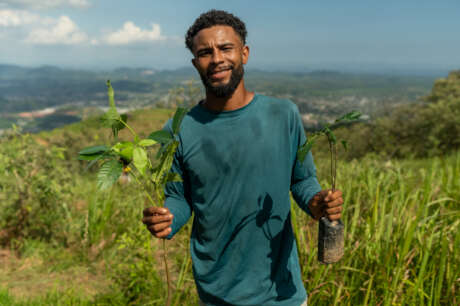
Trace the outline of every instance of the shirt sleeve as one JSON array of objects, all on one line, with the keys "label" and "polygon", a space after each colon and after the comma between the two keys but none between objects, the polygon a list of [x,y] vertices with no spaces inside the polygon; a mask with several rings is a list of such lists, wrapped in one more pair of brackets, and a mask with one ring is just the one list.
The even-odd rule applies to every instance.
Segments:
[{"label": "shirt sleeve", "polygon": [[[183,166],[181,154],[182,150],[182,146],[179,144],[178,148],[175,153],[170,173],[171,172],[179,174],[182,178],[182,182],[168,182],[166,185],[164,190],[165,194],[165,201],[164,206],[168,208],[174,217],[171,225],[172,231],[166,238],[171,239],[187,222],[190,218],[192,213],[192,207],[185,194],[186,189],[184,185],[188,183],[184,180]],[[170,130],[170,121],[165,126],[164,130]]]},{"label": "shirt sleeve", "polygon": [[294,159],[291,180],[291,184],[290,188],[294,199],[300,208],[309,215],[312,216],[312,215],[308,207],[308,203],[315,194],[322,190],[317,178],[316,173],[316,169],[311,151],[306,155],[305,159],[302,163],[297,160],[297,150],[306,142],[306,138],[300,114],[296,105],[294,105],[295,112],[294,110],[293,122],[291,123],[292,141],[291,147],[292,145]]}]

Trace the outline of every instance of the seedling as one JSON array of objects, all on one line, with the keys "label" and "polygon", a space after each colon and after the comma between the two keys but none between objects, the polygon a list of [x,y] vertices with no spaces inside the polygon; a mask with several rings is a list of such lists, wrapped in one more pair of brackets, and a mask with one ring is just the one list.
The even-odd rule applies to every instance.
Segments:
[{"label": "seedling", "polygon": [[[88,168],[97,163],[101,165],[97,176],[97,184],[99,189],[104,190],[109,188],[123,175],[131,175],[143,190],[149,203],[154,206],[164,203],[165,198],[164,189],[166,183],[171,182],[181,181],[180,175],[170,172],[174,155],[179,143],[176,139],[182,120],[187,112],[186,108],[177,108],[173,118],[172,127],[172,133],[162,130],[153,132],[145,139],[141,139],[138,135],[127,123],[128,117],[124,114],[120,115],[116,108],[114,100],[114,93],[111,83],[107,80],[109,108],[102,118],[102,124],[106,127],[111,128],[115,142],[112,146],[100,145],[88,147],[79,152],[79,159],[90,161]],[[167,261],[165,240],[163,240],[163,256],[166,273],[168,291],[166,305],[170,305],[172,289]],[[157,154],[158,165],[154,167],[148,155],[148,150],[157,144],[162,144]],[[124,128],[128,129],[133,137],[133,141],[118,141],[118,132]],[[155,202],[151,195],[152,190],[155,194],[157,201]]]},{"label": "seedling", "polygon": [[[330,222],[327,217],[322,217],[319,222],[318,243],[318,258],[321,263],[333,263],[338,261],[343,255],[343,248],[344,244],[343,235],[343,224],[341,220]],[[329,144],[330,158],[330,179],[332,188],[332,192],[334,192],[336,187],[337,171],[337,141],[336,137],[332,131],[332,127],[328,124],[322,129],[313,133],[299,149],[297,153],[297,159],[302,163],[318,137],[322,136],[326,136]],[[335,124],[354,121],[360,119],[361,113],[357,111],[353,111],[335,120]],[[347,150],[347,142],[343,139],[341,142],[345,150]]]}]

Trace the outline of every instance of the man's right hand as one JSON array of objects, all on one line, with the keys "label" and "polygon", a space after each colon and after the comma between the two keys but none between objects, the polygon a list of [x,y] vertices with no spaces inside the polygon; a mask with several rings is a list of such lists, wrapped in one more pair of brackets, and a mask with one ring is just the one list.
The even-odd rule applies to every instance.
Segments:
[{"label": "man's right hand", "polygon": [[158,238],[164,238],[168,236],[172,231],[171,227],[173,216],[167,207],[148,207],[143,210],[143,216],[142,222],[146,225],[147,229],[151,232],[151,234]]}]

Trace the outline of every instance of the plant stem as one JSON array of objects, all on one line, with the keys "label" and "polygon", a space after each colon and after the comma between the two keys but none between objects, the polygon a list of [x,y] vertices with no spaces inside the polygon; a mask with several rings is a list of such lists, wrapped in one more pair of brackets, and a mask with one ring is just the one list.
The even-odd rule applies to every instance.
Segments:
[{"label": "plant stem", "polygon": [[[165,241],[165,239],[163,239],[163,257],[166,275],[167,283],[167,296],[166,305],[169,306],[171,305],[172,297],[172,286],[169,271],[167,260],[167,251]],[[154,184],[157,197],[160,203],[163,203],[164,200],[161,192],[162,186],[158,186],[158,184]]]},{"label": "plant stem", "polygon": [[333,163],[334,159],[333,158],[332,141],[329,140],[329,136],[328,139],[330,150],[330,160],[331,164],[330,168],[331,170],[331,183],[332,189],[334,192],[334,186]]},{"label": "plant stem", "polygon": [[[172,288],[169,270],[167,260],[167,254],[166,241],[164,238],[163,241],[162,245],[163,251],[163,259],[165,268],[167,283],[167,295],[166,306],[170,306],[171,305],[172,293]],[[134,172],[131,172],[136,181],[143,189],[147,197],[153,206],[155,206],[155,203],[148,192],[145,187],[138,179]],[[160,200],[162,199],[160,190],[158,190],[162,187],[156,186],[155,185],[155,189],[158,199]],[[161,200],[160,203],[162,202]]]},{"label": "plant stem", "polygon": [[119,120],[132,134],[137,140],[138,136],[130,126],[120,118]]},{"label": "plant stem", "polygon": [[333,180],[332,191],[334,192],[336,187],[337,173],[337,145],[335,144],[333,145],[334,149],[334,175]]},{"label": "plant stem", "polygon": [[150,202],[151,202],[152,206],[156,206],[155,203],[151,197],[149,193],[146,189],[144,185],[142,184],[134,173],[135,172],[131,171],[130,172],[135,179],[136,181],[142,188]]},{"label": "plant stem", "polygon": [[166,243],[166,239],[163,239],[163,257],[165,268],[166,275],[167,281],[167,295],[166,306],[170,306],[171,305],[172,295],[172,290],[170,277],[168,265],[167,260],[167,254]]}]

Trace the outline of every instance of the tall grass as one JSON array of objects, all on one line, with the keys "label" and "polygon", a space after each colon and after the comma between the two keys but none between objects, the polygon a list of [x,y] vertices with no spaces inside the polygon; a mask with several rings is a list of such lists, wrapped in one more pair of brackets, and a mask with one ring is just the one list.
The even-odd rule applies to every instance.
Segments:
[{"label": "tall grass", "polygon": [[[460,236],[458,229],[460,221],[460,152],[449,157],[418,160],[380,162],[370,159],[362,160],[344,164],[340,169],[341,187],[344,193],[345,256],[339,263],[332,265],[321,265],[316,261],[317,251],[316,245],[317,225],[301,213],[296,205],[292,205],[297,219],[293,222],[299,246],[303,277],[312,305],[328,304],[353,305],[398,305],[402,304],[417,305],[455,305],[460,302],[459,295],[460,258],[458,251]],[[319,178],[327,171],[319,160]],[[327,186],[325,179],[321,186]]]}]

